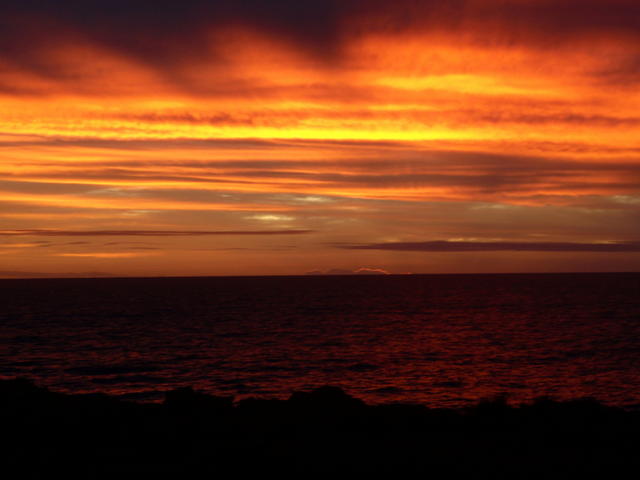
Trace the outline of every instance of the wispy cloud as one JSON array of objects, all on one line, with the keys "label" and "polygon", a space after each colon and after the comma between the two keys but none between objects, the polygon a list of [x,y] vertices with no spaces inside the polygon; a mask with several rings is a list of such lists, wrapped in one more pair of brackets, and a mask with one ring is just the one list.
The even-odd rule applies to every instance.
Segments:
[{"label": "wispy cloud", "polygon": [[576,199],[585,195],[636,195],[640,168],[632,152],[591,152],[577,159],[562,152],[544,153],[492,152],[452,146],[448,149],[436,149],[413,144],[379,147],[372,152],[370,145],[353,142],[347,147],[337,147],[328,142],[301,145],[286,158],[275,158],[271,148],[254,148],[248,160],[246,150],[181,150],[179,146],[160,154],[154,150],[133,153],[125,150],[116,155],[105,149],[74,152],[93,156],[91,161],[71,162],[64,158],[66,150],[55,146],[45,152],[33,151],[28,158],[6,159],[0,170],[0,198],[15,203],[34,205],[57,205],[67,208],[120,209],[131,215],[148,215],[164,210],[209,210],[263,212],[265,218],[278,215],[277,210],[290,212],[310,206],[324,204],[327,208],[337,200],[347,198],[378,198],[421,201],[441,199],[555,204],[558,196],[574,193]]}]

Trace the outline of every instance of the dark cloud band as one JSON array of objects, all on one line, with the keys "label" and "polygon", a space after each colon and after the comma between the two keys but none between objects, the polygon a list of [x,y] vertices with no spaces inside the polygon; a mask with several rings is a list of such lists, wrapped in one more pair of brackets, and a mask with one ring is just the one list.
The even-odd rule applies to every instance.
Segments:
[{"label": "dark cloud band", "polygon": [[24,0],[3,2],[0,23],[0,56],[27,70],[59,80],[66,80],[68,73],[52,64],[47,54],[51,47],[76,42],[80,38],[138,60],[166,73],[177,82],[181,64],[216,61],[215,54],[204,47],[211,39],[211,32],[230,27],[248,28],[279,38],[318,59],[332,62],[340,59],[344,45],[351,38],[368,32],[390,34],[402,32],[459,31],[476,36],[478,41],[496,41],[545,44],[578,37],[613,36],[637,40],[640,35],[640,6],[636,0],[566,0],[530,2],[507,2],[495,0],[397,0],[393,2],[377,0],[219,0],[184,0],[179,2],[156,0]]},{"label": "dark cloud band", "polygon": [[429,241],[425,242],[396,242],[355,245],[344,245],[339,247],[343,249],[362,250],[418,251],[423,252],[491,252],[504,251],[539,252],[640,252],[640,242],[596,243],[550,242],[480,242],[448,241]]}]

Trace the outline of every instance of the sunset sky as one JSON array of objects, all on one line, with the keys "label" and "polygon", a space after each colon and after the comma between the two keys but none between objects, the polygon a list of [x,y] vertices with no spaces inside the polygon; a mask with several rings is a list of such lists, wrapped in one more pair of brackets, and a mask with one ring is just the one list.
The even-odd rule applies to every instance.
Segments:
[{"label": "sunset sky", "polygon": [[255,275],[337,271],[406,273],[640,271],[640,3],[636,0],[304,0],[152,0],[3,0],[0,17],[0,277],[134,275]]}]

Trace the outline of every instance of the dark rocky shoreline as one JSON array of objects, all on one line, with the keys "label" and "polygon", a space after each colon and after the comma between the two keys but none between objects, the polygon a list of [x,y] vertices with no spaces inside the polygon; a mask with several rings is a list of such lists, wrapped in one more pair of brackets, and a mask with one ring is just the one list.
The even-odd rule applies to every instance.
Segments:
[{"label": "dark rocky shoreline", "polygon": [[48,478],[55,472],[69,478],[227,478],[231,475],[260,476],[270,473],[308,477],[331,474],[356,476],[378,474],[401,478],[417,475],[436,478],[487,475],[504,478],[571,478],[594,473],[614,479],[630,468],[637,472],[640,465],[640,412],[623,410],[586,399],[560,402],[542,397],[528,405],[510,406],[502,399],[487,400],[465,410],[435,409],[424,406],[395,404],[370,406],[335,387],[323,387],[310,392],[294,392],[288,400],[245,399],[234,403],[233,398],[211,396],[186,388],[168,391],[162,404],[131,403],[102,394],[70,395],[52,392],[25,379],[0,380],[0,402],[4,437],[9,440],[4,464],[19,468],[21,478]]}]

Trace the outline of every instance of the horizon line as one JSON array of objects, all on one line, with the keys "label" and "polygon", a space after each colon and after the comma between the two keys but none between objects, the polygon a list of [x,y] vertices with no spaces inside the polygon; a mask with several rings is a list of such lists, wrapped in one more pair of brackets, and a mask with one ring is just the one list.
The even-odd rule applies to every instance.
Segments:
[{"label": "horizon line", "polygon": [[0,281],[7,280],[99,280],[152,279],[179,279],[210,278],[277,278],[298,277],[311,278],[336,277],[393,277],[432,276],[507,276],[552,275],[629,275],[640,274],[640,271],[561,271],[559,272],[466,272],[462,273],[444,272],[422,273],[398,273],[376,274],[359,274],[355,273],[343,274],[277,274],[255,275],[246,274],[230,275],[136,275],[129,276],[119,275],[83,276],[54,276],[48,277],[46,273],[40,274],[46,276],[34,276],[14,277],[0,276]]}]

